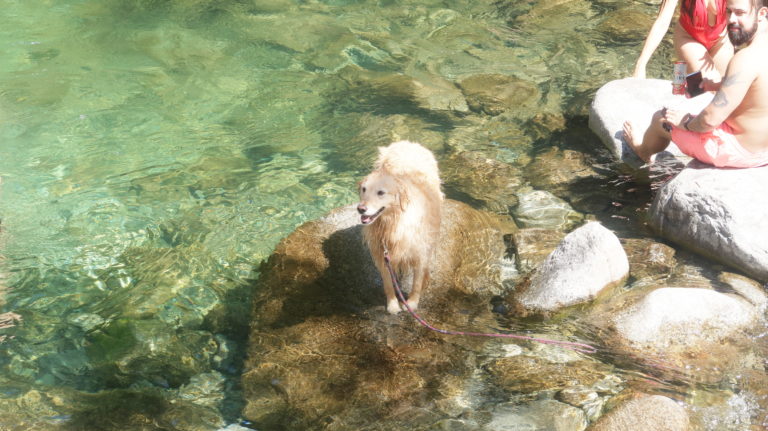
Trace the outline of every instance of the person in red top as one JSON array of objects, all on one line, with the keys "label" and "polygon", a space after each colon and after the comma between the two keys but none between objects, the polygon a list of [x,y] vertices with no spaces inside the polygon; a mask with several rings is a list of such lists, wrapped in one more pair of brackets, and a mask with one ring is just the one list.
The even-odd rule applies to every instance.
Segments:
[{"label": "person in red top", "polygon": [[[703,76],[712,82],[719,82],[726,69],[727,65],[734,53],[734,48],[726,36],[727,32],[726,0],[682,0],[680,7],[680,16],[674,30],[673,42],[677,57],[687,63],[687,73],[702,71]],[[645,78],[645,70],[648,62],[669,28],[678,0],[662,0],[659,13],[645,41],[632,76],[638,78]]]},{"label": "person in red top", "polygon": [[684,111],[663,108],[654,114],[650,125],[643,134],[628,121],[624,123],[624,138],[628,146],[644,161],[650,162],[654,154],[665,150],[672,140],[682,152],[700,161],[717,167],[732,168],[748,168],[768,166],[768,54],[768,0],[727,0],[728,36],[732,45],[737,47],[737,51],[730,61],[722,81],[716,85],[707,81],[703,82],[703,88],[716,91],[712,101],[698,114]]}]

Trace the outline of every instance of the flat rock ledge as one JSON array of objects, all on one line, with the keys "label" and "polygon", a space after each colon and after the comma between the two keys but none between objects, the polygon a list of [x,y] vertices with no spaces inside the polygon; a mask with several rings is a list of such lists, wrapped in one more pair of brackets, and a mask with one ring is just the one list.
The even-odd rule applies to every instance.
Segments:
[{"label": "flat rock ledge", "polygon": [[655,350],[665,350],[681,346],[687,350],[704,343],[719,343],[736,332],[748,328],[754,324],[758,317],[755,307],[745,300],[738,297],[703,288],[682,288],[667,287],[653,290],[633,307],[617,317],[615,321],[616,328],[627,343],[638,348],[649,347]]},{"label": "flat rock ledge", "polygon": [[655,289],[624,309],[616,311],[609,326],[611,330],[603,339],[609,348],[623,356],[648,365],[658,374],[670,378],[683,378],[713,384],[723,378],[721,368],[722,363],[740,364],[753,341],[754,328],[759,327],[760,312],[750,302],[738,295],[722,293],[708,288],[678,287],[664,287]]},{"label": "flat rock ledge", "polygon": [[674,178],[665,184],[656,195],[650,210],[650,223],[663,237],[719,262],[740,270],[761,282],[768,282],[768,197],[768,167],[745,169],[720,169],[694,161]]},{"label": "flat rock ledge", "polygon": [[[589,112],[589,127],[612,152],[616,158],[633,167],[640,167],[643,163],[629,148],[622,138],[623,125],[625,121],[630,121],[639,134],[643,134],[650,124],[653,113],[664,107],[699,112],[710,102],[713,96],[706,93],[690,99],[680,95],[672,95],[670,80],[626,78],[609,82],[597,91]],[[666,151],[657,155],[657,160],[666,159],[678,160],[683,164],[691,159],[685,155],[672,143]]]},{"label": "flat rock ledge", "polygon": [[615,234],[597,222],[589,222],[568,234],[549,255],[532,278],[529,285],[522,288],[514,294],[513,302],[529,312],[553,312],[561,308],[592,300],[603,290],[623,283],[629,273],[629,264],[627,256],[619,240]]}]

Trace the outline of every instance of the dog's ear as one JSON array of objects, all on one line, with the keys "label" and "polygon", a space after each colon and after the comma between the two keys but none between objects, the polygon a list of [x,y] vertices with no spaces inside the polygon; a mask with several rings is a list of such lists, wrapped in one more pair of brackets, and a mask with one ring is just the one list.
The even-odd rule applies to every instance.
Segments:
[{"label": "dog's ear", "polygon": [[401,181],[397,181],[397,188],[398,188],[397,192],[398,202],[402,210],[404,211],[409,202],[408,189]]}]

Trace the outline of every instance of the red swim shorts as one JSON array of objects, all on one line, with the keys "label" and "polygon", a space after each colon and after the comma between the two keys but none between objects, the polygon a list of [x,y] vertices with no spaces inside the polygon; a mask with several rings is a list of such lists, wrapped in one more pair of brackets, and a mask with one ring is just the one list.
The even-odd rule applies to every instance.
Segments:
[{"label": "red swim shorts", "polygon": [[705,163],[720,167],[745,168],[768,165],[768,151],[757,153],[753,153],[743,148],[733,134],[732,128],[724,122],[719,127],[709,132],[703,133],[692,132],[674,126],[671,133],[672,140],[683,153]]}]

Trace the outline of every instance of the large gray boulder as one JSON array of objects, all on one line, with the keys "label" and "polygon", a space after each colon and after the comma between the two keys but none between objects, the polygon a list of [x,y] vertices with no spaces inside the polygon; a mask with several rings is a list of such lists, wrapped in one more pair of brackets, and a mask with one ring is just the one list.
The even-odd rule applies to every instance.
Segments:
[{"label": "large gray boulder", "polygon": [[768,282],[768,196],[765,192],[768,188],[768,167],[745,169],[720,169],[694,161],[674,178],[663,186],[655,198],[650,211],[650,223],[664,237],[719,262],[732,266],[763,282]]},{"label": "large gray boulder", "polygon": [[598,293],[607,288],[622,283],[628,275],[629,267],[627,256],[615,234],[597,222],[590,222],[568,234],[552,253],[547,258],[533,277],[529,285],[515,294],[514,301],[526,310],[536,312],[552,312],[564,307],[588,301],[596,297]]},{"label": "large gray boulder", "polygon": [[[589,127],[613,153],[618,159],[634,167],[644,164],[634,154],[623,140],[622,133],[624,121],[629,120],[641,135],[650,124],[653,113],[664,107],[698,113],[710,102],[713,96],[708,93],[689,99],[684,96],[672,94],[671,80],[626,78],[609,82],[598,90],[590,107]],[[657,155],[657,159],[673,157],[683,162],[690,160],[672,143],[666,151]]]}]

